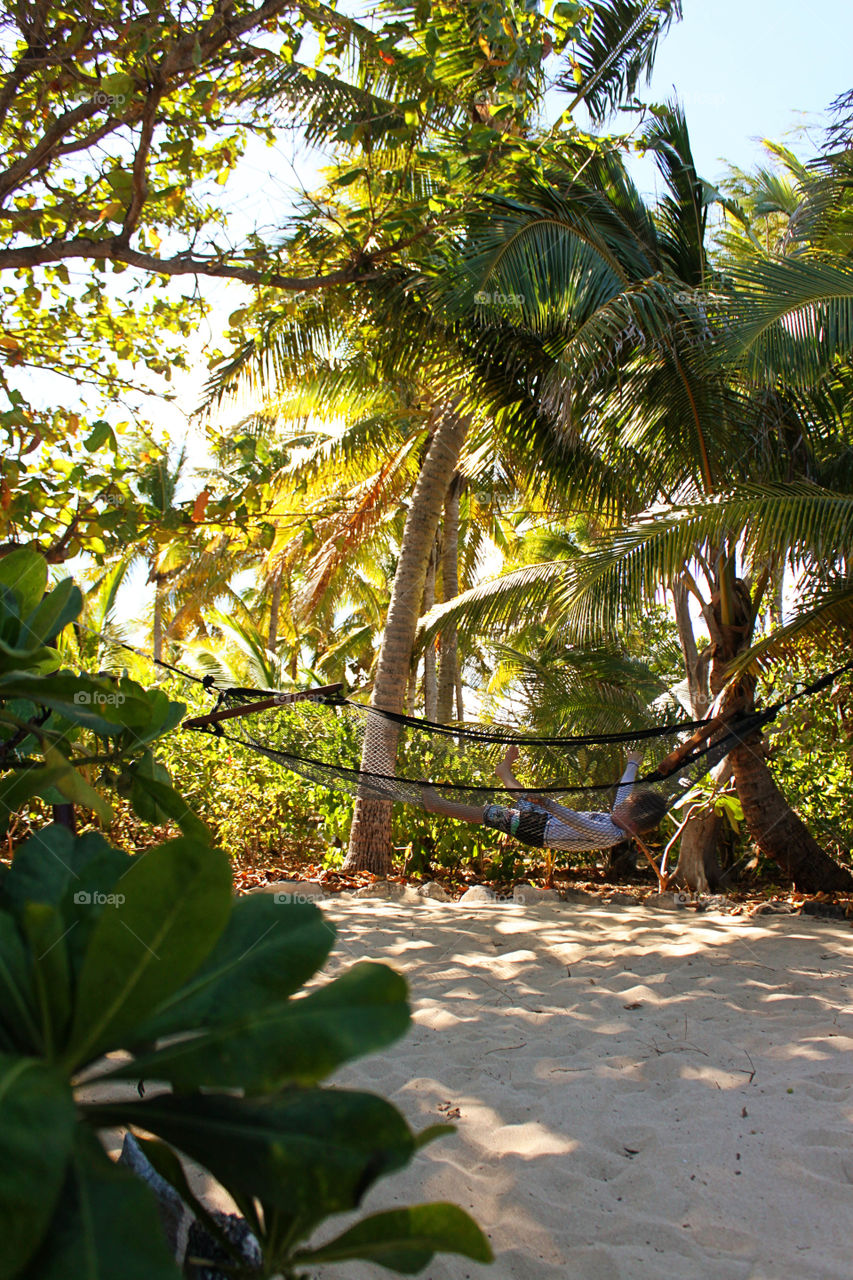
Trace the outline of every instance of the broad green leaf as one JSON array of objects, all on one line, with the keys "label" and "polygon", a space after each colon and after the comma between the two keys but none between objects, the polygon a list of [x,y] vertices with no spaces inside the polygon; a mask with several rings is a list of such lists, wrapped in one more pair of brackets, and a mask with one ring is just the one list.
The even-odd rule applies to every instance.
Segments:
[{"label": "broad green leaf", "polygon": [[88,783],[81,773],[54,748],[45,747],[44,756],[48,766],[62,769],[60,775],[53,784],[65,799],[71,803],[79,805],[96,813],[103,823],[109,823],[112,816],[111,808],[104,798]]},{"label": "broad green leaf", "polygon": [[469,1215],[454,1204],[440,1202],[387,1211],[366,1218],[334,1239],[314,1249],[300,1251],[290,1259],[294,1265],[330,1263],[358,1259],[377,1264],[402,1274],[415,1274],[423,1269],[438,1252],[456,1253],[482,1263],[492,1262],[493,1254],[485,1235]]},{"label": "broad green leaf", "polygon": [[353,1210],[375,1180],[407,1164],[416,1149],[415,1139],[401,1114],[386,1100],[370,1094],[334,1089],[289,1090],[271,1097],[250,1100],[220,1095],[161,1096],[140,1102],[94,1104],[84,1108],[87,1117],[98,1126],[133,1125],[153,1133],[208,1169],[227,1190],[239,1197],[256,1197],[278,1209],[294,1223],[294,1239],[299,1238],[329,1214]]},{"label": "broad green leaf", "polygon": [[242,1088],[247,1095],[271,1093],[291,1083],[312,1084],[324,1078],[344,1062],[388,1046],[405,1033],[410,1024],[405,979],[386,966],[364,962],[310,996],[286,1002],[259,1001],[230,1023],[216,1023],[201,1034],[139,1058],[111,1073],[112,1077],[170,1081],[177,1092],[188,1092],[199,1087]]},{"label": "broad green leaf", "polygon": [[195,814],[176,790],[169,784],[134,769],[130,797],[134,809],[141,818],[153,824],[162,824],[172,819],[179,826],[186,836],[201,840],[209,839],[210,834],[204,822]]},{"label": "broad green leaf", "polygon": [[209,958],[188,983],[167,1000],[143,1032],[145,1040],[177,1032],[235,1020],[251,1009],[279,1004],[301,987],[324,964],[334,942],[335,930],[315,905],[306,903],[277,903],[271,894],[241,896],[234,902],[227,926]]},{"label": "broad green leaf", "polygon": [[22,1280],[156,1280],[179,1280],[180,1274],[168,1249],[153,1193],[133,1173],[110,1160],[96,1138],[84,1126],[78,1125],[67,1178],[47,1237]]},{"label": "broad green leaf", "polygon": [[30,948],[36,997],[39,1010],[45,1056],[52,1059],[64,1044],[71,1015],[71,979],[66,936],[69,931],[57,909],[48,903],[26,902],[22,912],[22,927]]},{"label": "broad green leaf", "polygon": [[12,815],[24,806],[33,797],[43,795],[64,775],[66,769],[39,767],[29,768],[0,777],[0,833],[5,832]]},{"label": "broad green leaf", "polygon": [[102,737],[115,737],[122,733],[128,733],[136,749],[175,727],[185,713],[185,704],[171,701],[161,690],[146,690],[133,681],[125,679],[116,682],[63,672],[52,674],[49,680],[23,672],[14,671],[0,680],[0,694],[5,698],[24,698],[56,710],[72,723],[88,728]]},{"label": "broad green leaf", "polygon": [[46,1232],[64,1179],[76,1122],[75,1108],[68,1083],[48,1065],[36,1059],[0,1054],[0,1280],[16,1276],[38,1247]]},{"label": "broad green leaf", "polygon": [[83,595],[70,577],[59,583],[37,606],[23,621],[22,626],[28,641],[34,645],[43,645],[52,640],[72,621],[79,615],[83,606]]},{"label": "broad green leaf", "polygon": [[104,682],[65,673],[52,674],[48,680],[41,676],[16,671],[0,681],[0,694],[5,698],[17,697],[26,698],[57,711],[72,723],[81,725],[104,737],[113,737],[124,728],[129,708],[117,706],[115,689]]},{"label": "broad green leaf", "polygon": [[84,446],[88,452],[92,453],[97,452],[108,440],[114,440],[113,433],[108,423],[104,421],[99,421],[94,426],[88,437],[84,440]]},{"label": "broad green leaf", "polygon": [[44,595],[47,586],[48,574],[48,567],[44,557],[27,548],[21,548],[11,552],[0,560],[0,585],[7,586],[15,593],[20,607],[20,617],[26,617],[32,613]]},{"label": "broad green leaf", "polygon": [[[65,826],[53,824],[33,833],[15,852],[12,867],[4,885],[4,891],[13,909],[19,909],[27,900],[57,904],[63,903],[63,914],[69,924],[78,917],[62,902],[78,888],[90,891],[94,888],[106,892],[111,889],[114,881],[133,864],[130,856],[112,848],[100,834],[92,831],[76,838]],[[96,876],[96,882],[92,885],[86,877]]]},{"label": "broad green leaf", "polygon": [[75,1012],[68,1051],[69,1065],[79,1065],[99,1052],[115,1046],[193,974],[213,948],[225,926],[231,906],[231,876],[229,860],[220,851],[187,838],[180,838],[139,855],[114,887],[115,901],[107,904],[93,930],[79,976]]},{"label": "broad green leaf", "polygon": [[6,910],[0,912],[0,1027],[8,1043],[6,1047],[32,1054],[39,1053],[44,1046],[38,1023],[37,1000],[33,983],[32,972],[22,936],[14,919]]}]

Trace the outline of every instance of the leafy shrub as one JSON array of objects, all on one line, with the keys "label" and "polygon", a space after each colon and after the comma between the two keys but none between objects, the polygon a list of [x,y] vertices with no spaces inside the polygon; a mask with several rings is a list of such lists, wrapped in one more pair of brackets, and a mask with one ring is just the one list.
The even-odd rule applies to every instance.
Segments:
[{"label": "leafy shrub", "polygon": [[102,678],[60,669],[61,658],[54,644],[61,631],[76,618],[82,607],[82,595],[70,578],[47,591],[47,565],[43,557],[25,547],[0,558],[0,832],[5,832],[14,813],[38,796],[50,803],[72,802],[92,810],[106,823],[112,814],[104,792],[114,791],[130,800],[138,815],[150,822],[173,820],[188,834],[206,836],[206,830],[171,785],[167,773],[155,759],[150,745],[173,729],[184,716],[185,704],[171,701],[162,690],[145,690],[133,680]]},{"label": "leafy shrub", "polygon": [[[425,1205],[373,1215],[322,1246],[308,1241],[330,1215],[353,1210],[375,1180],[409,1163],[417,1148],[446,1130],[440,1127],[415,1135],[393,1106],[378,1096],[318,1084],[344,1062],[394,1042],[410,1024],[404,979],[382,964],[360,963],[305,997],[293,998],[326,961],[335,932],[313,904],[280,903],[270,894],[233,899],[228,858],[201,842],[184,836],[132,858],[93,833],[77,839],[63,827],[51,826],[22,845],[0,883],[0,1275],[6,1280],[80,1280],[106,1275],[172,1280],[179,1274],[167,1250],[151,1190],[109,1159],[96,1136],[99,1130],[130,1125],[156,1136],[140,1144],[156,1169],[185,1197],[189,1195],[178,1150],[202,1166],[230,1193],[261,1245],[265,1276],[293,1277],[304,1263],[364,1258],[411,1275],[442,1249],[487,1262],[489,1244],[469,1217],[453,1205]],[[167,1089],[145,1099],[83,1102],[78,1087],[97,1066],[99,1086],[144,1078]],[[215,1235],[222,1236],[201,1206],[192,1203]],[[130,1061],[104,1057],[118,1050],[130,1051]]]},{"label": "leafy shrub", "polygon": [[[770,727],[768,737],[772,747],[772,769],[785,795],[813,833],[837,855],[850,857],[853,852],[853,684],[848,674],[837,682],[835,688],[790,705]],[[837,667],[845,659],[836,652],[800,658],[786,669],[777,668],[774,672],[772,695],[773,700],[789,695],[800,683],[812,680]]]}]

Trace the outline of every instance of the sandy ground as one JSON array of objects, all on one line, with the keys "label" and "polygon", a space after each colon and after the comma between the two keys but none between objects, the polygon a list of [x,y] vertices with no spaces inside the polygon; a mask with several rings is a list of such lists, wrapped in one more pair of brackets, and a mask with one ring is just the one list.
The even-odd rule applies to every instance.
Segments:
[{"label": "sandy ground", "polygon": [[[851,1280],[853,1262],[853,935],[849,924],[797,918],[745,918],[610,906],[409,904],[337,899],[323,905],[341,931],[330,974],[359,958],[385,959],[408,976],[415,1026],[393,1049],[350,1066],[336,1081],[381,1092],[396,1102],[416,1129],[450,1116],[457,1132],[424,1150],[409,1170],[374,1188],[363,1208],[371,1210],[427,1199],[450,1199],[470,1210],[490,1236],[498,1261],[489,1269],[444,1255],[422,1273],[428,1280],[820,1280]],[[384,1271],[350,1265],[322,1270],[322,1280],[375,1280]]]}]

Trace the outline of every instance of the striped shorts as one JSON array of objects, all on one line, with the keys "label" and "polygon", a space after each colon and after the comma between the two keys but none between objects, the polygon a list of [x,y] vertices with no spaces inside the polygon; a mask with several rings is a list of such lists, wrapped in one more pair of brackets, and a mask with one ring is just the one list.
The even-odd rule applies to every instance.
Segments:
[{"label": "striped shorts", "polygon": [[545,828],[550,816],[546,811],[523,801],[523,807],[509,808],[498,805],[486,805],[483,810],[483,824],[509,835],[521,842],[534,847],[543,847]]}]

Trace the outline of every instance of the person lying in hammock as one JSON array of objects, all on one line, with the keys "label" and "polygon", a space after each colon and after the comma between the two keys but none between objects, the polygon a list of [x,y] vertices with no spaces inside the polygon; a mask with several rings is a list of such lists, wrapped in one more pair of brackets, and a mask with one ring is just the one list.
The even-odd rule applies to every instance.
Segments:
[{"label": "person lying in hammock", "polygon": [[[515,808],[488,803],[484,808],[447,800],[430,788],[423,788],[423,804],[427,811],[494,828],[530,846],[570,851],[589,851],[609,848],[635,834],[640,834],[657,826],[666,812],[666,803],[661,795],[645,788],[635,789],[634,784],[642,757],[641,752],[631,752],[610,813],[579,811],[567,808],[550,799],[537,796],[519,798]],[[512,766],[519,756],[519,747],[511,745],[495,772],[509,790],[524,790],[512,772]]]}]

